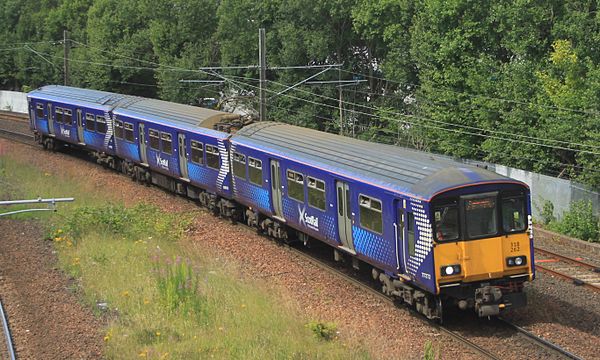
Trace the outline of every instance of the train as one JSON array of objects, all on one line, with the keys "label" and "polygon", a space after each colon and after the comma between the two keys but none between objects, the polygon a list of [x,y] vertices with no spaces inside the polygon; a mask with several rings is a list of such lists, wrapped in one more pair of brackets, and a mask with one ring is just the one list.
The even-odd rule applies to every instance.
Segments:
[{"label": "train", "polygon": [[195,200],[218,215],[250,226],[277,239],[307,243],[317,241],[330,245],[335,260],[347,262],[356,268],[367,267],[384,293],[406,303],[430,319],[440,320],[448,306],[476,312],[479,317],[497,316],[510,309],[526,306],[525,284],[535,278],[530,190],[525,183],[459,161],[411,149],[363,141],[273,121],[254,122],[235,114],[154,99],[58,85],[47,85],[27,93],[30,125],[37,141],[46,149],[79,148],[89,153],[97,163],[124,173],[140,183],[153,184]]}]

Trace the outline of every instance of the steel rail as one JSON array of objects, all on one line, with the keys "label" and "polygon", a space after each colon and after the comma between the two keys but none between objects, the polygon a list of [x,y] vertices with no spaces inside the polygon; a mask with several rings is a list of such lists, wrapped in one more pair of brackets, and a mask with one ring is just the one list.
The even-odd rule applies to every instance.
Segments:
[{"label": "steel rail", "polygon": [[[584,286],[590,289],[595,291],[600,292],[600,286],[594,284],[589,282],[556,270],[554,270],[539,263],[534,264],[538,270],[569,281],[578,286]],[[571,263],[576,265],[590,270],[596,273],[600,273],[600,268],[591,264],[575,259],[570,258],[544,249],[535,248],[535,251],[544,255],[566,263]]]},{"label": "steel rail", "polygon": [[6,341],[7,349],[9,354],[9,358],[12,360],[16,359],[13,342],[12,343],[12,338],[8,324],[8,320],[1,301],[0,299],[0,316],[2,320],[3,331],[4,331]]},{"label": "steel rail", "polygon": [[[293,253],[304,258],[306,260],[316,266],[334,275],[342,278],[356,287],[366,291],[387,303],[396,306],[396,302],[391,298],[387,296],[357,279],[339,270],[332,267],[326,263],[291,246],[287,245],[286,248]],[[429,326],[432,326],[441,332],[457,340],[478,353],[488,359],[500,360],[501,358],[482,347],[476,344],[458,333],[448,329],[439,324],[424,320],[421,315],[410,309],[405,307],[413,316]]]},{"label": "steel rail", "polygon": [[556,259],[575,264],[589,269],[595,272],[596,272],[600,273],[600,267],[592,264],[587,263],[583,261],[567,257],[568,256],[561,255],[548,250],[543,249],[536,247],[535,246],[535,251],[547,256],[556,258]]},{"label": "steel rail", "polygon": [[542,265],[536,264],[535,266],[537,271],[538,270],[570,281],[574,284],[578,286],[584,286],[589,288],[592,290],[600,292],[600,286],[595,285],[586,281],[579,279],[570,275],[553,270]]},{"label": "steel rail", "polygon": [[521,327],[511,322],[500,317],[496,318],[502,323],[515,330],[537,344],[557,354],[562,357],[575,360],[583,360],[582,358],[545,339],[544,339]]}]

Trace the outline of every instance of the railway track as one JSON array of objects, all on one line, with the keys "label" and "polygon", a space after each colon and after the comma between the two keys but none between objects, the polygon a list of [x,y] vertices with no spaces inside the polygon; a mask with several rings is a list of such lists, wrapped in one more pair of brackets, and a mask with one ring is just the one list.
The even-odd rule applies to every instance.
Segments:
[{"label": "railway track", "polygon": [[[393,299],[385,295],[375,288],[335,267],[331,265],[326,261],[320,259],[292,246],[285,246],[292,252],[305,260],[330,273],[340,278],[358,288],[369,293],[387,303],[409,310],[414,317],[432,327],[458,341],[479,355],[487,359],[501,359],[505,357],[495,354],[484,347],[470,340],[459,332],[451,329],[443,325],[435,323],[425,319],[415,311],[395,302]],[[566,359],[581,360],[581,358],[554,344],[504,319],[498,319],[499,325],[518,335],[542,350],[543,354],[540,358],[544,358],[550,355],[556,358]]]},{"label": "railway track", "polygon": [[[0,301],[0,316],[2,323],[2,332],[4,335],[6,346],[6,355],[7,353],[10,360],[15,360],[16,358],[15,352],[13,344],[7,317],[1,300]],[[5,352],[0,352],[1,355]]]},{"label": "railway track", "polygon": [[28,122],[28,115],[23,113],[18,113],[0,110],[0,119],[7,120],[9,120],[21,122]]},{"label": "railway track", "polygon": [[0,111],[0,120],[2,120],[2,124],[0,127],[0,137],[15,141],[29,145],[35,145],[34,137],[32,134],[27,132],[28,123],[27,114],[13,113],[4,111]]},{"label": "railway track", "polygon": [[572,258],[543,249],[535,248],[535,252],[542,257],[537,256],[535,261],[536,269],[560,278],[570,281],[574,284],[579,286],[583,286],[592,290],[600,292],[600,267]]}]

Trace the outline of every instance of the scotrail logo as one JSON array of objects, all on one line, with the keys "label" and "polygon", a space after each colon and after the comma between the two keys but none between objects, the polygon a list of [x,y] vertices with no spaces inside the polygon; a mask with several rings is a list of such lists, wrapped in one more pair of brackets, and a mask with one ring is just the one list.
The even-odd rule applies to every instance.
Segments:
[{"label": "scotrail logo", "polygon": [[169,170],[169,161],[170,160],[161,158],[160,154],[157,153],[156,156],[155,155],[157,165],[166,170]]},{"label": "scotrail logo", "polygon": [[319,218],[315,216],[308,215],[306,212],[306,208],[304,207],[300,207],[300,205],[298,205],[299,216],[299,220],[300,224],[305,226],[316,231],[319,231]]},{"label": "scotrail logo", "polygon": [[70,131],[71,130],[67,129],[61,127],[61,135],[66,137],[70,137]]}]

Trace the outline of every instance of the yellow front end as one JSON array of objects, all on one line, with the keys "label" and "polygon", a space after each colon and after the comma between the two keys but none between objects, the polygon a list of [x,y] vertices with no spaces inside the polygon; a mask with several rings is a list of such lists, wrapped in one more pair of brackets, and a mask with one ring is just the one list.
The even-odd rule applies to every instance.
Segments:
[{"label": "yellow front end", "polygon": [[[528,279],[532,279],[530,240],[527,233],[518,233],[520,234],[505,235],[489,238],[434,244],[434,251],[435,267],[438,290],[441,285],[460,281],[466,283],[507,277],[520,274],[528,274]],[[453,265],[460,265],[461,273],[449,275],[442,273],[444,267]],[[522,256],[526,258],[525,264],[509,266],[506,258]]]}]

